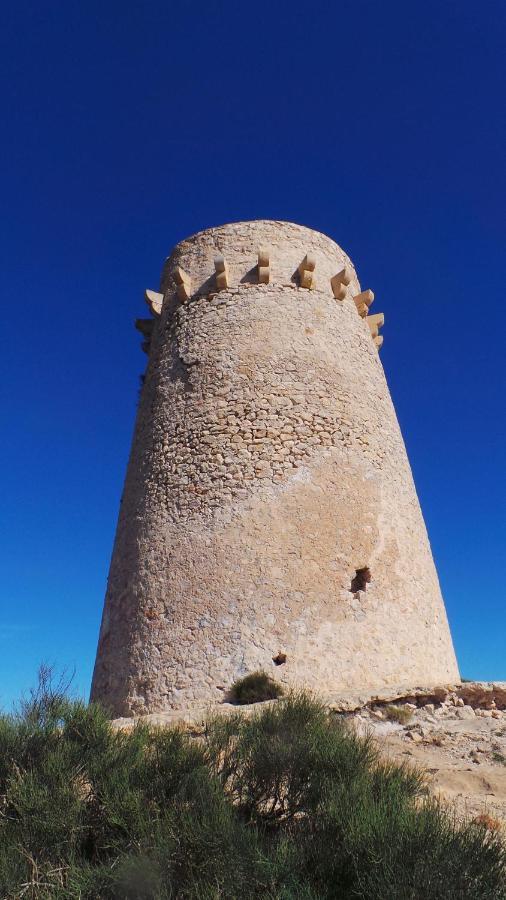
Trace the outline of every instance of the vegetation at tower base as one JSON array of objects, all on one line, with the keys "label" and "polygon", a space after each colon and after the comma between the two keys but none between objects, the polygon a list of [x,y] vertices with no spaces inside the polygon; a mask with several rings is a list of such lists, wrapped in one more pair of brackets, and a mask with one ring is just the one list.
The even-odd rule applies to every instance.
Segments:
[{"label": "vegetation at tower base", "polygon": [[251,704],[278,698],[283,695],[284,691],[281,685],[277,684],[268,674],[262,671],[258,671],[249,674],[235,681],[230,690],[230,699],[234,702],[240,705],[244,705]]},{"label": "vegetation at tower base", "polygon": [[0,719],[0,897],[5,898],[60,898],[85,900],[151,898],[305,898],[366,898],[370,900],[425,900],[429,898],[506,898],[506,856],[500,837],[483,827],[460,824],[426,795],[423,776],[415,770],[381,761],[371,740],[357,737],[308,694],[290,695],[249,719],[240,714],[212,720],[200,736],[176,730],[137,727],[129,732],[114,731],[102,710],[51,692],[39,694],[17,715]]}]

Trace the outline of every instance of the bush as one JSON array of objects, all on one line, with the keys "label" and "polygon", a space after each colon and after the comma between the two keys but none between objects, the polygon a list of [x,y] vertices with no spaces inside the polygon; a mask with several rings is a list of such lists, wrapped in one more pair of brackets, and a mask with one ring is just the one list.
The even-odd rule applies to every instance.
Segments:
[{"label": "bush", "polygon": [[264,858],[257,835],[248,833],[208,767],[202,747],[180,731],[137,727],[129,732],[115,732],[100,707],[48,696],[26,705],[20,715],[0,717],[0,884],[0,898],[52,898],[90,900],[102,898],[148,898],[234,896],[252,889],[260,895],[267,889]]},{"label": "bush", "polygon": [[237,680],[232,686],[230,690],[230,698],[233,702],[243,705],[251,704],[278,698],[284,694],[282,686],[277,683],[266,673],[261,671],[257,671]]},{"label": "bush", "polygon": [[407,724],[411,720],[413,715],[412,710],[404,706],[387,705],[384,710],[385,715],[388,720],[396,722],[403,725]]},{"label": "bush", "polygon": [[341,721],[328,715],[323,705],[303,694],[289,696],[281,703],[248,720],[240,715],[211,722],[206,738],[208,761],[243,820],[269,838],[269,849],[277,864],[277,885],[297,884],[287,896],[300,896],[297,891],[308,890],[314,898],[363,898],[367,900],[446,900],[506,897],[506,850],[497,835],[484,833],[473,824],[462,826],[428,795],[424,776],[415,769],[381,760],[370,738],[360,738]]},{"label": "bush", "polygon": [[370,738],[360,738],[315,700],[304,694],[292,695],[248,719],[238,713],[209,721],[201,740],[177,730],[137,727],[128,732],[114,732],[100,708],[41,693],[17,715],[0,717],[0,897],[15,900],[168,900],[174,898],[205,900],[264,898],[271,900],[457,900],[506,900],[505,850],[498,832],[482,821],[461,825],[427,795],[424,777],[416,770],[382,760]]}]

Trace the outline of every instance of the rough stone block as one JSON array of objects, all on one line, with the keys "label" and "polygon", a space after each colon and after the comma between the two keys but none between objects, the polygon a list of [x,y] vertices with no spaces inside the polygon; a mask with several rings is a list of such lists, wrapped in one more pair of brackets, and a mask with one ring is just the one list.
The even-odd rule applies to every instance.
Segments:
[{"label": "rough stone block", "polygon": [[230,287],[228,266],[223,255],[216,256],[214,261],[216,274],[216,285],[218,290],[222,290]]},{"label": "rough stone block", "polygon": [[343,300],[346,295],[346,289],[351,281],[351,271],[346,267],[331,278],[331,285],[335,299]]},{"label": "rough stone block", "polygon": [[335,298],[339,300],[344,300],[347,292],[347,288],[345,284],[341,282],[336,282],[333,278],[331,281],[331,285],[333,292]]},{"label": "rough stone block", "polygon": [[183,302],[186,302],[191,296],[191,277],[180,267],[176,267],[174,271],[174,280],[176,281],[178,298]]},{"label": "rough stone block", "polygon": [[368,306],[364,303],[360,303],[362,304],[356,304],[357,308],[357,310],[361,318],[365,318],[367,316],[368,310]]},{"label": "rough stone block", "polygon": [[379,314],[371,315],[366,317],[366,321],[368,325],[371,332],[372,337],[378,337],[379,328],[384,325],[384,313],[377,313]]},{"label": "rough stone block", "polygon": [[216,285],[218,290],[222,290],[229,287],[229,280],[228,271],[222,272],[216,272]]},{"label": "rough stone block", "polygon": [[374,300],[374,293],[370,289],[364,291],[353,297],[356,306],[360,316],[364,318],[367,314],[368,309]]},{"label": "rough stone block", "polygon": [[269,250],[266,248],[260,248],[258,252],[258,279],[259,283],[267,284],[270,280],[270,265]]},{"label": "rough stone block", "polygon": [[300,283],[301,287],[309,289],[314,289],[315,285],[314,275],[312,271],[305,269],[300,274]]},{"label": "rough stone block", "polygon": [[258,267],[269,267],[270,263],[269,250],[268,248],[260,248],[258,251]]},{"label": "rough stone block", "polygon": [[308,252],[304,258],[299,266],[299,273],[302,274],[305,270],[312,272],[315,270],[316,264],[316,259],[314,255]]},{"label": "rough stone block", "polygon": [[150,310],[154,316],[159,316],[161,315],[163,300],[163,294],[154,291],[146,288],[145,295],[145,299],[148,306]]}]

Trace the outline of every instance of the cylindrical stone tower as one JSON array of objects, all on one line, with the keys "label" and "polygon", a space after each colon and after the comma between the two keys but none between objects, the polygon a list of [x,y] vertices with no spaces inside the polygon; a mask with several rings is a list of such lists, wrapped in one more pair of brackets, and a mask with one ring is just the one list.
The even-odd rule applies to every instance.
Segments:
[{"label": "cylindrical stone tower", "polygon": [[181,242],[164,265],[160,294],[146,292],[154,319],[138,321],[150,356],[140,401],[112,559],[91,697],[100,701],[116,716],[185,708],[221,700],[235,678],[260,668],[286,684],[326,693],[458,680],[458,671],[437,576],[403,441],[378,354],[382,316],[367,316],[372,292],[362,292],[353,266],[341,248],[321,233],[290,223],[255,220],[210,229]]}]

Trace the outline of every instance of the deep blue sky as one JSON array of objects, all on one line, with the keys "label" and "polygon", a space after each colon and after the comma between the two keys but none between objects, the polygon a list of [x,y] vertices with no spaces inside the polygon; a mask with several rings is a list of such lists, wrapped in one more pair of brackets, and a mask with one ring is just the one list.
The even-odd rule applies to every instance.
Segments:
[{"label": "deep blue sky", "polygon": [[502,304],[506,281],[504,242],[505,67],[506,7],[503,0],[383,0],[248,3],[244,2],[21,2],[4,5],[0,39],[4,132],[0,147],[3,209],[0,276],[3,289],[1,503],[0,704],[7,705],[33,682],[40,660],[76,668],[76,689],[88,692],[108,567],[144,356],[132,320],[145,312],[143,288],[157,286],[163,260],[177,240],[204,227],[247,218],[283,218],[329,233],[351,254],[363,285],[376,292],[375,310],[386,312],[385,341],[382,357],[410,457],[440,576],[462,673],[472,678],[505,679],[506,338]]}]

